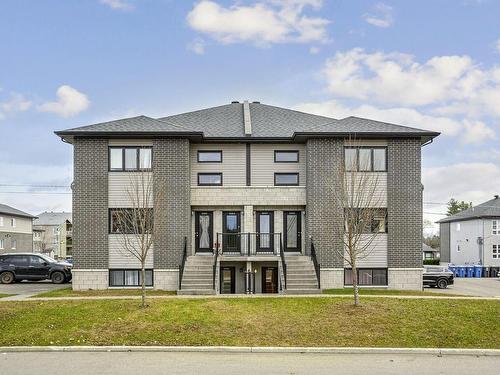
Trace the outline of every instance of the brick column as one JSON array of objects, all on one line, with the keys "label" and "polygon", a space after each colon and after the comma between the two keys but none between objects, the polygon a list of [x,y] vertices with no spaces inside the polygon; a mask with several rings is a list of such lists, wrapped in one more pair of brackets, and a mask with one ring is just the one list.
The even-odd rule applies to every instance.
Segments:
[{"label": "brick column", "polygon": [[[189,139],[158,138],[153,141],[153,179],[155,196],[154,207],[155,233],[154,256],[154,268],[164,270],[177,270],[181,260],[185,235],[188,239],[188,254],[190,254],[191,240],[190,175],[189,153],[190,147]],[[161,197],[157,198],[157,193],[161,191]]]}]

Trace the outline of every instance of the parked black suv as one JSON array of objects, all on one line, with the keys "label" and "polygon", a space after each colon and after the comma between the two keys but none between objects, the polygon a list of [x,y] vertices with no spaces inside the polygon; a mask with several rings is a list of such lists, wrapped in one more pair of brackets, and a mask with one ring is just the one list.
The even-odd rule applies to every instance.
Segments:
[{"label": "parked black suv", "polygon": [[59,262],[48,256],[40,254],[26,253],[11,253],[0,255],[0,282],[3,284],[9,284],[17,281],[28,280],[32,281],[49,279],[56,284],[60,284],[71,281],[72,275],[71,271],[72,265],[65,262]]},{"label": "parked black suv", "polygon": [[448,285],[452,285],[454,282],[454,277],[453,272],[449,271],[446,267],[438,266],[425,266],[423,274],[423,285],[433,287],[437,286],[438,288],[443,289],[447,288]]}]

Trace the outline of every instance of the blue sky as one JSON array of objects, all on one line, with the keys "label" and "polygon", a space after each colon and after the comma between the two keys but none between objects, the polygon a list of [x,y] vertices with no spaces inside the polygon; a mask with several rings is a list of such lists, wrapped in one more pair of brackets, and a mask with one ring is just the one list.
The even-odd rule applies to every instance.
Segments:
[{"label": "blue sky", "polygon": [[[35,214],[45,210],[71,210],[70,194],[33,194],[40,191],[65,192],[65,188],[51,188],[43,186],[68,186],[71,181],[72,146],[63,143],[53,134],[55,130],[140,114],[160,116],[247,99],[338,117],[355,115],[440,131],[443,135],[423,150],[423,175],[426,202],[445,202],[452,196],[479,204],[500,191],[500,30],[498,21],[500,2],[492,0],[375,1],[307,0],[214,1],[168,0],[84,0],[46,1],[4,0],[0,4],[0,32],[2,36],[0,72],[0,201]],[[443,212],[441,205],[426,204],[424,212]],[[427,214],[427,218],[436,220],[440,216]]]}]

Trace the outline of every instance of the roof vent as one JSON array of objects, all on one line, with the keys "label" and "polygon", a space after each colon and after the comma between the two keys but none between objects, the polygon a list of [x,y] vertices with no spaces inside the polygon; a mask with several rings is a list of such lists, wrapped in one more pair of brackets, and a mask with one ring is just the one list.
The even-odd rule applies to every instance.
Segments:
[{"label": "roof vent", "polygon": [[243,104],[244,125],[245,129],[245,135],[250,136],[252,133],[252,126],[251,122],[250,111],[249,102],[245,100]]},{"label": "roof vent", "polygon": [[254,104],[261,104],[260,101],[253,101]]},{"label": "roof vent", "polygon": [[232,101],[231,104],[239,104],[239,101]]},{"label": "roof vent", "polygon": [[494,199],[499,199],[499,195],[494,195]]}]

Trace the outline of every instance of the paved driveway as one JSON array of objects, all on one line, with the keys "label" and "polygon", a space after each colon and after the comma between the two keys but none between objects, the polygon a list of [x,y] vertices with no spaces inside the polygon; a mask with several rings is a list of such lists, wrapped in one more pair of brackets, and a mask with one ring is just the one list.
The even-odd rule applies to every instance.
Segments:
[{"label": "paved driveway", "polygon": [[23,281],[23,282],[11,284],[0,284],[0,294],[13,294],[21,296],[26,297],[49,291],[57,289],[66,288],[71,286],[71,284],[60,284],[58,285],[54,284],[50,281],[39,281],[35,282]]},{"label": "paved driveway", "polygon": [[458,294],[471,296],[490,297],[500,297],[500,280],[497,278],[454,278],[454,285],[449,286],[447,289],[428,288],[424,289],[427,291],[441,293]]}]

